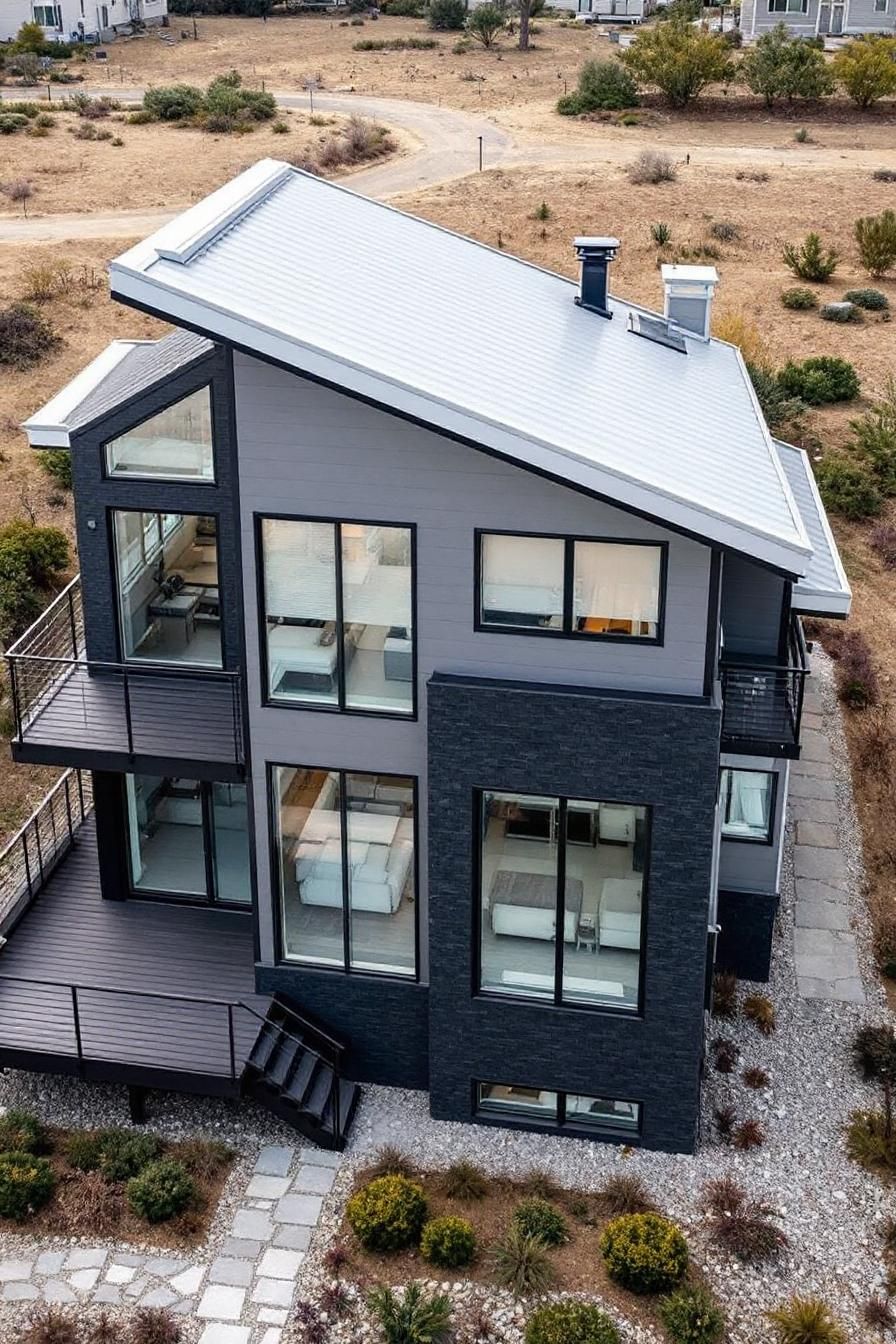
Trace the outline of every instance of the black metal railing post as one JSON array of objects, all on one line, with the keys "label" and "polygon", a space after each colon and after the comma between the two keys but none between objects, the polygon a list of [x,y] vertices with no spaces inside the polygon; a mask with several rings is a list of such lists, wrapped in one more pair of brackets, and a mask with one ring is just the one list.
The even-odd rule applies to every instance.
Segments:
[{"label": "black metal railing post", "polygon": [[40,814],[38,811],[33,820],[33,825],[37,850],[38,861],[41,885],[44,886],[45,875],[42,848],[40,838],[39,823],[39,818]]},{"label": "black metal railing post", "polygon": [[16,659],[9,659],[10,675],[15,731],[20,744],[22,741],[22,719],[20,708],[19,694]]},{"label": "black metal railing post", "polygon": [[63,778],[64,793],[69,839],[71,843],[74,838],[74,832],[69,785],[70,777],[67,773]]},{"label": "black metal railing post", "polygon": [[73,657],[77,660],[79,654],[77,638],[77,630],[74,603],[73,589],[70,587],[68,591],[68,600],[69,618]]},{"label": "black metal railing post", "polygon": [[230,1060],[230,1071],[231,1079],[235,1082],[237,1077],[236,1072],[236,1057],[233,1006],[231,1002],[227,1004],[228,1025],[229,1052]]},{"label": "black metal railing post", "polygon": [[128,754],[131,758],[134,754],[134,745],[130,693],[130,686],[127,668],[122,666],[122,678]]},{"label": "black metal railing post", "polygon": [[333,1133],[334,1141],[339,1142],[341,1135],[340,1094],[340,1074],[334,1066],[333,1071]]},{"label": "black metal railing post", "polygon": [[31,868],[27,838],[27,828],[24,828],[21,834],[21,839],[25,866],[26,884],[29,900],[33,899],[34,892],[31,873]]},{"label": "black metal railing post", "polygon": [[75,1034],[77,1054],[79,1062],[83,1062],[83,1047],[77,986],[70,986],[73,1020]]},{"label": "black metal railing post", "polygon": [[79,800],[80,821],[83,822],[85,818],[85,808],[83,784],[82,772],[79,768],[76,772],[76,776],[78,788]]}]

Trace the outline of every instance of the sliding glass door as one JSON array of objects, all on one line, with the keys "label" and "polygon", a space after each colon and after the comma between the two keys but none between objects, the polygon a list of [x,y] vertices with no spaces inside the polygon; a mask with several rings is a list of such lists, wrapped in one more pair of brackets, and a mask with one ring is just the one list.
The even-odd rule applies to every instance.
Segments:
[{"label": "sliding glass door", "polygon": [[186,778],[143,775],[126,775],[126,792],[131,885],[135,894],[175,897],[239,906],[251,905],[251,892],[246,789],[243,784],[207,783]]}]

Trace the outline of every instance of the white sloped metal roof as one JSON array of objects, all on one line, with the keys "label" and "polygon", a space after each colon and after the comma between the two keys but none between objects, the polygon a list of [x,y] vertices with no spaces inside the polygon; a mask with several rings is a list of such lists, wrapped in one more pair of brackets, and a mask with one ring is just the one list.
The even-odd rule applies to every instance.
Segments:
[{"label": "white sloped metal roof", "polygon": [[690,340],[684,355],[628,331],[629,306],[614,298],[612,321],[581,309],[574,302],[576,288],[569,280],[277,162],[264,160],[112,263],[112,293],[328,382],[510,458],[796,574],[804,572],[812,550],[739,353],[725,342]]},{"label": "white sloped metal roof", "polygon": [[807,454],[796,446],[775,440],[776,448],[813,548],[813,553],[806,572],[792,590],[792,606],[795,611],[814,615],[848,616],[851,604],[851,590],[827,518]]}]

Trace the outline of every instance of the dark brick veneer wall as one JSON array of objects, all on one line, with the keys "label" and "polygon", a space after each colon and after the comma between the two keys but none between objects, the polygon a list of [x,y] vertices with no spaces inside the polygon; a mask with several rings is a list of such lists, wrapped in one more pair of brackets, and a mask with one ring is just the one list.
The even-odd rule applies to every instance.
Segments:
[{"label": "dark brick veneer wall", "polygon": [[[690,1152],[696,1139],[703,1036],[708,914],[719,754],[720,710],[702,701],[625,695],[436,675],[428,685],[429,771],[430,1090],[432,1114],[443,1119],[470,1120],[475,1080],[512,1083],[641,1101],[644,1146]],[[652,808],[652,835],[647,896],[643,1018],[632,1018],[616,1013],[505,1001],[474,994],[474,790],[483,788],[645,804]]]},{"label": "dark brick veneer wall", "polygon": [[764,982],[769,979],[774,924],[779,902],[778,896],[773,894],[720,891],[718,897],[718,922],[720,929],[717,942],[716,963],[719,970],[733,971],[740,979]]}]

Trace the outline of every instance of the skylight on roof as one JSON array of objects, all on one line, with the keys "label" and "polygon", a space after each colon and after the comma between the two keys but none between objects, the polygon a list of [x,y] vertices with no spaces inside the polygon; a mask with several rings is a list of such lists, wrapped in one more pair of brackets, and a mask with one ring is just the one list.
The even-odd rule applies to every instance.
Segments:
[{"label": "skylight on roof", "polygon": [[687,354],[687,344],[680,330],[667,320],[657,316],[651,316],[641,313],[629,312],[629,330],[656,343],[679,352]]}]

